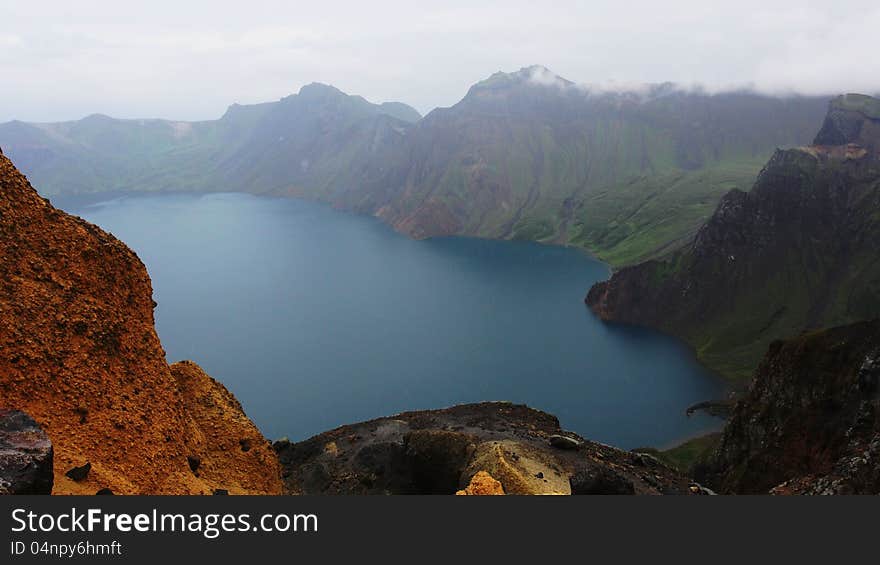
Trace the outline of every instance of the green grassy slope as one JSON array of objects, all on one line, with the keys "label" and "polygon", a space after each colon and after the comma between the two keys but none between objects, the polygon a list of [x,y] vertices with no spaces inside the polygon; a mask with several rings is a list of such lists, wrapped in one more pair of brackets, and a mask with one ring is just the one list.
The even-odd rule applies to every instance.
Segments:
[{"label": "green grassy slope", "polygon": [[763,161],[755,160],[721,163],[696,171],[677,170],[658,175],[633,178],[631,182],[597,191],[586,197],[576,220],[570,229],[570,242],[593,250],[598,257],[616,266],[624,266],[660,256],[690,241],[696,232],[711,215],[721,197],[733,188],[748,189],[763,165]]},{"label": "green grassy slope", "polygon": [[650,447],[638,448],[632,451],[649,454],[657,458],[671,467],[691,477],[694,466],[708,459],[721,440],[721,433],[712,433],[691,439],[671,448],[662,450]]}]

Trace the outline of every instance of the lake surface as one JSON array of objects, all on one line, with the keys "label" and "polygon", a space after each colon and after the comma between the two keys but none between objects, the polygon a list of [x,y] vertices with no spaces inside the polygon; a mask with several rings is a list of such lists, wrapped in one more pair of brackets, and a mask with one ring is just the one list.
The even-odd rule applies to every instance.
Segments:
[{"label": "lake surface", "polygon": [[271,440],[286,436],[295,441],[344,424],[409,410],[435,408],[473,401],[504,400],[525,403],[557,415],[564,426],[594,440],[629,448],[645,445],[664,446],[719,426],[721,421],[706,415],[684,416],[687,405],[725,394],[722,381],[701,368],[681,342],[648,330],[604,325],[585,308],[582,297],[594,282],[608,277],[608,267],[577,250],[529,243],[450,238],[414,242],[372,218],[352,215],[309,202],[228,194],[128,196],[95,203],[58,202],[62,207],[103,227],[131,246],[146,264],[153,281],[158,332],[170,361],[192,359],[236,394],[249,415]]}]

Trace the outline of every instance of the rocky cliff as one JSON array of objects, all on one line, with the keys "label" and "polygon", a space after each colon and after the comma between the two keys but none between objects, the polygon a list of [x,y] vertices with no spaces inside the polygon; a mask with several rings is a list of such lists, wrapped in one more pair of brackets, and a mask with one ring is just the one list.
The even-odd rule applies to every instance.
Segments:
[{"label": "rocky cliff", "polygon": [[93,225],[55,209],[37,193],[7,158],[0,153],[0,407],[24,410],[38,422],[54,444],[54,493],[92,494],[106,487],[117,493],[210,493],[219,488],[235,493],[279,493],[281,488],[278,463],[271,448],[228,391],[190,362],[169,366],[154,328],[151,284],[144,265],[123,243]]},{"label": "rocky cliff", "polygon": [[283,469],[287,491],[296,494],[614,494],[704,494],[708,491],[648,455],[628,452],[586,440],[562,429],[554,416],[520,405],[496,402],[465,405],[439,410],[411,412],[338,428],[298,443],[280,441],[275,444]]},{"label": "rocky cliff", "polygon": [[811,146],[777,151],[758,177],[750,193],[734,190],[723,197],[715,212],[688,247],[662,260],[651,261],[617,271],[609,281],[596,284],[585,298],[591,309],[605,320],[651,326],[680,336],[694,346],[701,361],[730,376],[747,377],[773,340],[797,335],[805,330],[840,325],[880,316],[880,268],[875,247],[880,233],[880,101],[866,96],[846,95],[832,101],[822,129]]},{"label": "rocky cliff", "polygon": [[708,461],[697,468],[697,478],[723,492],[799,494],[880,494],[880,321],[861,323],[808,334],[785,342],[775,342],[759,366],[748,393],[736,405],[722,435],[720,444]]}]

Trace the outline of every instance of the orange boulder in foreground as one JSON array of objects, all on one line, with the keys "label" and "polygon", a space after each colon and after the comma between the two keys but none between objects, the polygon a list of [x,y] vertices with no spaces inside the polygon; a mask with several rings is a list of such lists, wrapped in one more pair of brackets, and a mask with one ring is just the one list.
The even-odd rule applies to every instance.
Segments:
[{"label": "orange boulder in foreground", "polygon": [[472,477],[469,485],[463,490],[456,491],[456,495],[504,495],[505,493],[501,483],[493,478],[490,474],[484,471],[479,471]]}]

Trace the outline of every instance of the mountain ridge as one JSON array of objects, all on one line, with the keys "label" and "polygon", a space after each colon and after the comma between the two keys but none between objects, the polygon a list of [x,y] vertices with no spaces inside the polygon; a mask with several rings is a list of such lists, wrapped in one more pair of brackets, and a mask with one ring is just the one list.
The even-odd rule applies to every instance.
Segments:
[{"label": "mountain ridge", "polygon": [[775,147],[806,144],[824,115],[824,98],[776,98],[750,93],[705,94],[661,84],[648,89],[649,96],[588,90],[537,65],[509,73],[498,72],[472,86],[458,104],[433,110],[419,120],[413,109],[393,103],[376,105],[327,85],[313,83],[278,101],[253,105],[231,105],[220,120],[197,122],[93,120],[55,124],[0,124],[0,143],[45,194],[111,191],[237,191],[308,198],[378,217],[412,238],[457,235],[509,239],[525,239],[581,246],[617,266],[676,249],[707,219],[721,195],[732,187],[746,188]]}]

